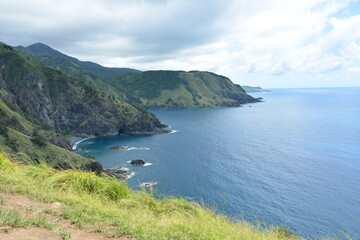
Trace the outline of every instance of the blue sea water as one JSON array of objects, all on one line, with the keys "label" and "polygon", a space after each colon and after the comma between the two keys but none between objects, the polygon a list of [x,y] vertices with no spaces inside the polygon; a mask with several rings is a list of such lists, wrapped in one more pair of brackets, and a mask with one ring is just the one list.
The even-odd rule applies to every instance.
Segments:
[{"label": "blue sea water", "polygon": [[[190,197],[199,202],[204,201],[207,205],[228,216],[246,220],[256,223],[260,222],[269,225],[284,225],[305,237],[342,236],[347,232],[360,239],[360,88],[328,88],[324,89],[274,89],[269,93],[251,94],[256,97],[263,97],[265,102],[245,105],[239,108],[196,109],[180,110],[161,110],[153,111],[161,120],[178,132],[166,135],[105,137],[87,140],[79,144],[77,152],[84,155],[91,154],[106,167],[124,165],[137,174],[129,180],[129,185],[137,189],[142,182],[159,182],[155,187],[157,194],[170,194]],[[142,159],[153,164],[149,166],[131,166],[126,162],[133,159]],[[112,145],[128,146],[136,149],[123,151],[108,151]]]}]

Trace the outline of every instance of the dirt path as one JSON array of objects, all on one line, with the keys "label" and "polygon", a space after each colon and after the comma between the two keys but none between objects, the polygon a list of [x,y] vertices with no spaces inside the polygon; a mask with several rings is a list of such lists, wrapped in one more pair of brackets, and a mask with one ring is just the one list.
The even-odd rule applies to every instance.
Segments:
[{"label": "dirt path", "polygon": [[45,214],[45,212],[50,210],[56,212],[61,212],[61,204],[57,202],[49,204],[35,201],[23,195],[2,193],[0,191],[0,197],[3,201],[0,207],[7,210],[14,209],[18,210],[21,215],[27,218],[34,216],[34,214],[43,213],[49,222],[59,225],[63,231],[62,233],[58,231],[51,231],[45,228],[30,226],[23,228],[0,227],[0,240],[63,240],[67,239],[76,240],[130,240],[130,238],[125,237],[117,238],[113,238],[105,236],[99,233],[90,232],[82,229],[77,229],[71,222],[49,214]]}]

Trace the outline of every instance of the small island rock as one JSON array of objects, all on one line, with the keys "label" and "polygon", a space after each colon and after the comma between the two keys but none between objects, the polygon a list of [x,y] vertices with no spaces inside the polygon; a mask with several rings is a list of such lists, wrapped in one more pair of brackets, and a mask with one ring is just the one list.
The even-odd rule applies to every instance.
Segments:
[{"label": "small island rock", "polygon": [[118,146],[117,145],[110,147],[110,149],[108,150],[117,151],[125,150],[130,149],[128,147],[124,146]]},{"label": "small island rock", "polygon": [[132,160],[130,163],[133,165],[144,165],[145,163],[145,161],[140,159],[136,159],[138,160]]}]

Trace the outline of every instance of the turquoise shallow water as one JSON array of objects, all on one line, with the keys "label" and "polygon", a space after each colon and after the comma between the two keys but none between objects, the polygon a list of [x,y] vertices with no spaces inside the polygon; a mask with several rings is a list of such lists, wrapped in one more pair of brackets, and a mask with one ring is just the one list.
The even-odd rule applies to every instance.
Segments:
[{"label": "turquoise shallow water", "polygon": [[[264,98],[265,102],[246,105],[240,108],[196,109],[188,110],[163,110],[153,111],[161,120],[177,132],[172,134],[147,136],[121,136],[90,139],[81,143],[76,151],[84,155],[91,154],[106,167],[124,165],[137,174],[128,181],[133,188],[138,188],[140,183],[152,181],[159,182],[155,187],[158,194],[172,194],[190,197],[198,201],[204,201],[218,211],[231,217],[241,218],[254,222],[259,221],[266,224],[285,225],[294,231],[302,234],[307,237],[314,237],[327,235],[336,236],[348,231],[360,239],[360,88],[331,88],[327,89],[275,89],[269,93],[257,93],[252,95]],[[127,161],[140,158],[153,165],[144,167],[130,166]],[[131,151],[111,151],[107,150],[114,145],[133,147]]]}]

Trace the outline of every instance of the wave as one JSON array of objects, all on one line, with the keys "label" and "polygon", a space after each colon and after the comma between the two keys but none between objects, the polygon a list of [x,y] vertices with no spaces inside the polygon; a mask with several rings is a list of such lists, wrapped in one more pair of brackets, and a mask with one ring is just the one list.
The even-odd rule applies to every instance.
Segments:
[{"label": "wave", "polygon": [[127,177],[127,179],[129,179],[136,175],[136,173],[135,172],[131,172]]},{"label": "wave", "polygon": [[144,187],[152,185],[156,185],[160,182],[143,182],[145,183],[141,183],[140,186],[140,187]]},{"label": "wave", "polygon": [[172,134],[170,133],[175,133],[179,131],[180,130],[172,130],[168,133]]},{"label": "wave", "polygon": [[131,147],[126,149],[127,151],[136,150],[150,150],[150,148],[146,147]]},{"label": "wave", "polygon": [[87,137],[87,138],[82,139],[75,142],[72,147],[72,150],[76,150],[79,144],[84,141],[90,138],[91,137]]}]

